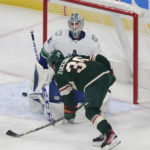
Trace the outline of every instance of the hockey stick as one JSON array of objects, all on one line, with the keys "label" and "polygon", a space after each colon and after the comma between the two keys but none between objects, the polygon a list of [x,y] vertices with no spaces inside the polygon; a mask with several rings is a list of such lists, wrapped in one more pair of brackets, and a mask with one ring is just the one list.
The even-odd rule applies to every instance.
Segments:
[{"label": "hockey stick", "polygon": [[[48,121],[51,122],[52,122],[52,116],[50,110],[49,98],[45,87],[42,88],[43,96],[45,101],[45,105],[48,118]],[[31,33],[31,36],[33,44],[35,54],[37,62],[39,62],[38,52],[37,49],[34,36],[34,31],[29,32]]]},{"label": "hockey stick", "polygon": [[[56,120],[53,120],[53,122],[48,123],[42,126],[31,130],[23,133],[19,134],[16,133],[11,130],[9,130],[5,133],[8,135],[14,137],[20,137],[34,132],[49,126],[54,125],[56,125],[54,124],[66,118],[63,117]],[[85,104],[83,102],[83,104],[79,106],[76,110],[77,111],[82,108]]]}]

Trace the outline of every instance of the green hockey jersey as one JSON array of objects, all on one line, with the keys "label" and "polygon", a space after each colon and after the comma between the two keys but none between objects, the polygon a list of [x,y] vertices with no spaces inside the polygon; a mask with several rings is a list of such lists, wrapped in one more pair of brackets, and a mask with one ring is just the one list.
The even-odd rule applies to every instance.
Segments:
[{"label": "green hockey jersey", "polygon": [[[103,56],[99,54],[98,55],[84,56],[78,56],[67,58],[64,59],[60,64],[56,66],[55,75],[54,74],[55,81],[58,87],[63,100],[65,102],[69,101],[69,98],[71,102],[73,98],[73,95],[72,90],[74,89],[85,92],[85,90],[86,88],[104,75],[110,73],[111,69],[111,67],[109,61]],[[114,82],[115,78],[116,77],[112,78],[112,83],[110,83],[110,85]]]}]

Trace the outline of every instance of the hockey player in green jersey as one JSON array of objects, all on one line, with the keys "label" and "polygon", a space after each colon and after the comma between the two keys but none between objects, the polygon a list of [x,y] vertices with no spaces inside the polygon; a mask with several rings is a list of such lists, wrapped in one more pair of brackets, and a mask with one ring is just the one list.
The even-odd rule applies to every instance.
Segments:
[{"label": "hockey player in green jersey", "polygon": [[56,83],[58,87],[64,103],[64,117],[68,120],[74,119],[75,117],[75,112],[76,108],[74,99],[73,90],[74,89],[80,90],[81,91],[85,93],[85,112],[86,118],[92,122],[100,132],[102,135],[94,139],[93,138],[93,143],[98,143],[102,146],[100,148],[111,149],[120,143],[117,136],[114,132],[110,124],[109,124],[101,111],[101,107],[103,103],[103,101],[109,88],[115,81],[116,80],[110,65],[109,61],[103,56],[99,54],[95,55],[94,54],[90,56],[77,56],[65,58],[61,51],[57,50],[53,50],[47,60],[48,64],[52,67],[55,72],[54,78]]}]

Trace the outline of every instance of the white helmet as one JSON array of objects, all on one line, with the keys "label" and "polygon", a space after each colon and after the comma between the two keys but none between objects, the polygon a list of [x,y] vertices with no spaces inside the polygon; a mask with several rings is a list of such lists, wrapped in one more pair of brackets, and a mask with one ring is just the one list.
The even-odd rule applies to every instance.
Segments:
[{"label": "white helmet", "polygon": [[71,30],[72,35],[74,38],[78,38],[83,28],[84,24],[84,20],[80,14],[76,13],[72,13],[69,18],[68,20],[69,30],[70,32]]}]

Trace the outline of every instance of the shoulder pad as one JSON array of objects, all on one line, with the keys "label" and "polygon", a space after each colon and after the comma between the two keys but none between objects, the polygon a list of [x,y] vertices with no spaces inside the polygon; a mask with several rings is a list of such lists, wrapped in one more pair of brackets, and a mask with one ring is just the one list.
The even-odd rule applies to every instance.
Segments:
[{"label": "shoulder pad", "polygon": [[55,32],[55,36],[61,36],[63,31],[61,30],[59,30]]}]

